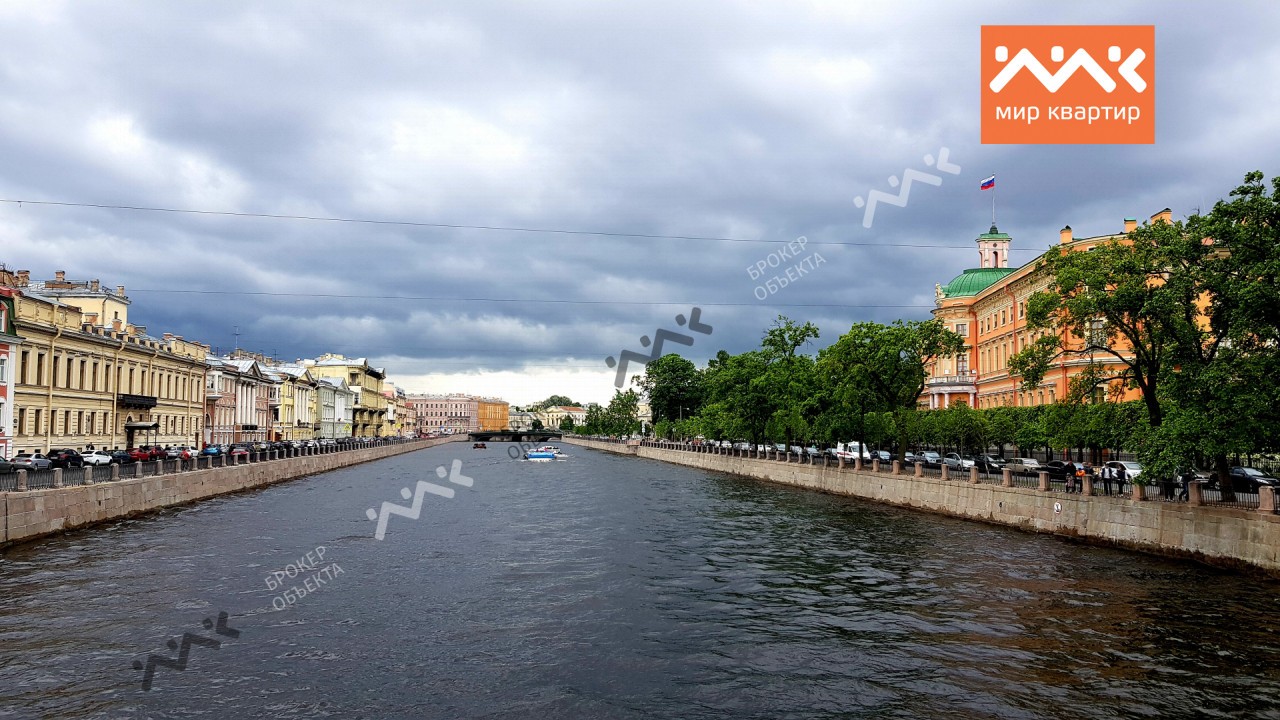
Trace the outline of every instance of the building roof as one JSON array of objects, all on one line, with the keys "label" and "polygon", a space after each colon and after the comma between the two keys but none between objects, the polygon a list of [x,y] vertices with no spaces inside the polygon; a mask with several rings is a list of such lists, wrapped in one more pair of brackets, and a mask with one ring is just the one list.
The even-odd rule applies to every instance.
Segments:
[{"label": "building roof", "polygon": [[942,290],[945,297],[964,297],[976,295],[1008,275],[1016,272],[1018,268],[973,268],[967,269],[944,286]]}]

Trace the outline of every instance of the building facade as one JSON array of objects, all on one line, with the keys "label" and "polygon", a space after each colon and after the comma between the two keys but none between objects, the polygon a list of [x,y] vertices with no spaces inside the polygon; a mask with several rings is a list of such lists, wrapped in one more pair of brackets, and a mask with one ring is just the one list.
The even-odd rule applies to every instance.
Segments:
[{"label": "building facade", "polygon": [[559,429],[566,418],[572,418],[574,426],[582,426],[586,421],[587,410],[578,406],[554,406],[535,412],[535,416],[542,422],[544,427],[554,429]]},{"label": "building facade", "polygon": [[315,413],[316,405],[316,389],[318,384],[305,366],[294,364],[278,364],[267,368],[268,374],[275,376],[279,383],[279,394],[280,402],[272,419],[274,439],[280,441],[303,441],[316,439],[319,428]]},{"label": "building facade", "polygon": [[322,377],[317,380],[316,397],[318,424],[317,439],[336,439],[352,437],[353,403],[354,396],[342,378],[330,377]]},{"label": "building facade", "polygon": [[[16,312],[15,293],[0,280],[0,456],[9,459],[13,456],[14,426],[14,380],[17,352],[21,344],[21,338],[17,335],[15,326]],[[0,273],[6,272],[2,267]]]},{"label": "building facade", "polygon": [[146,328],[128,321],[129,300],[122,285],[110,290],[97,281],[68,281],[61,271],[50,281],[32,282],[27,271],[0,274],[0,282],[7,285],[14,311],[13,328],[23,339],[12,372],[13,453],[43,451],[53,448],[125,448],[141,445],[194,445],[200,442],[204,427],[206,358],[209,346],[166,333],[160,338],[147,334]]},{"label": "building facade", "polygon": [[498,398],[488,397],[477,398],[477,430],[485,432],[499,431],[508,429],[510,407],[509,403]]},{"label": "building facade", "polygon": [[352,422],[352,435],[356,437],[381,437],[386,430],[387,400],[383,393],[383,384],[386,376],[382,369],[370,367],[364,358],[348,359],[338,354],[326,354],[315,360],[303,361],[315,378],[338,378],[344,380],[349,390],[353,393]]},{"label": "building facade", "polygon": [[471,432],[479,429],[478,412],[478,399],[471,396],[458,394],[442,395],[429,394],[425,395],[409,395],[407,399],[417,419],[417,426],[420,434],[451,434]]},{"label": "building facade", "polygon": [[[1027,303],[1031,296],[1047,288],[1050,279],[1038,269],[1040,257],[1017,268],[1008,267],[1008,254],[1012,238],[993,227],[977,238],[981,266],[967,269],[944,286],[937,286],[934,317],[966,340],[966,349],[958,356],[938,359],[927,365],[926,385],[919,404],[924,409],[943,409],[959,402],[975,408],[1053,404],[1067,395],[1072,379],[1085,370],[1092,360],[1087,357],[1059,360],[1035,389],[1023,389],[1020,376],[1009,372],[1009,359],[1029,345],[1043,332],[1027,329]],[[1122,237],[1137,227],[1136,219],[1125,218],[1123,233],[1075,239],[1070,225],[1060,231],[1058,246],[1050,251],[1087,251],[1101,243]],[[1136,392],[1114,383],[1105,393],[1109,400],[1121,401],[1136,398]],[[1167,209],[1151,217],[1153,223],[1170,221],[1171,211]]]}]

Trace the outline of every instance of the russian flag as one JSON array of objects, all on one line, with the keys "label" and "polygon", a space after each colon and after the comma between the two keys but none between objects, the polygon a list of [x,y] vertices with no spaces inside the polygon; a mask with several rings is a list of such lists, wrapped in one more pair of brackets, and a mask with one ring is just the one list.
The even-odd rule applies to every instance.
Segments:
[{"label": "russian flag", "polygon": [[995,185],[995,174],[981,181],[980,190],[994,189]]}]

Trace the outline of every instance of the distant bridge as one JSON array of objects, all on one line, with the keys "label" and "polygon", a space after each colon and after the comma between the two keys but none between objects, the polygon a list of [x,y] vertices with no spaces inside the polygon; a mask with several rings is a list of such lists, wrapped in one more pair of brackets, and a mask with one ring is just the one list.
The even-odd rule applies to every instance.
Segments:
[{"label": "distant bridge", "polygon": [[560,430],[513,430],[486,432],[469,432],[468,436],[470,440],[482,442],[523,442],[528,441],[532,442],[545,441],[552,439],[559,439],[563,436]]}]

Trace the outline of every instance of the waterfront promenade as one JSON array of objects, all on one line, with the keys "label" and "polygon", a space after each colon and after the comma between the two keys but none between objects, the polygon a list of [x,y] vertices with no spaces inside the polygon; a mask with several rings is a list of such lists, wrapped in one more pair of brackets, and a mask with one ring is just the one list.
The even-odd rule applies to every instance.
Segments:
[{"label": "waterfront promenade", "polygon": [[986,477],[973,470],[949,474],[946,468],[928,474],[918,466],[909,469],[876,463],[866,466],[807,459],[788,453],[746,451],[654,441],[618,441],[565,437],[562,442],[865,499],[901,506],[1169,556],[1189,558],[1217,566],[1256,570],[1280,578],[1280,520],[1271,488],[1263,488],[1256,508],[1208,503],[1199,487],[1193,485],[1189,503],[1161,502],[1156,487],[1136,485],[1123,496],[1097,495],[1091,481],[1080,494],[1054,491],[1045,472],[1034,478],[1018,478],[1009,473]]},{"label": "waterfront promenade", "polygon": [[215,496],[246,490],[422,449],[457,439],[447,437],[422,440],[379,440],[359,447],[329,446],[298,450],[261,452],[239,457],[203,457],[188,461],[175,460],[46,471],[38,476],[38,483],[32,483],[24,470],[13,474],[7,492],[0,491],[0,548],[67,530],[138,515]]}]

